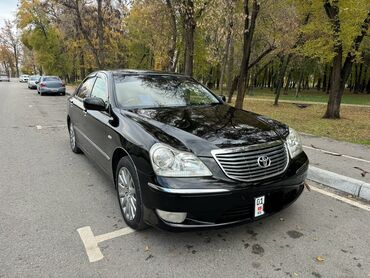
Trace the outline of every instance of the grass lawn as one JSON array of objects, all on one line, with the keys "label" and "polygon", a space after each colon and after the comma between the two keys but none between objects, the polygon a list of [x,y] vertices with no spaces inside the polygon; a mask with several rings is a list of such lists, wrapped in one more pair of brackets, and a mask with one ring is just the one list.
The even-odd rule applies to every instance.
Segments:
[{"label": "grass lawn", "polygon": [[[295,90],[289,90],[287,95],[284,94],[284,90],[282,90],[280,97],[281,100],[288,100],[300,102],[308,101],[313,102],[322,102],[327,103],[328,99],[328,95],[324,92],[312,89],[301,92],[298,98],[295,97]],[[347,104],[351,104],[370,105],[370,94],[354,94],[347,91],[343,95],[342,103]],[[261,89],[257,88],[252,91],[252,95],[247,94],[245,98],[259,98],[274,99],[275,97],[273,91],[266,89]],[[226,95],[225,92],[222,94]]]},{"label": "grass lawn", "polygon": [[366,145],[370,145],[370,108],[364,107],[345,106],[341,107],[341,115],[342,119],[338,120],[321,119],[327,106],[313,104],[303,109],[291,103],[280,103],[277,107],[268,102],[249,99],[247,98],[244,102],[244,109],[273,118],[287,124],[298,131],[307,133],[319,136],[323,136],[339,140]]}]

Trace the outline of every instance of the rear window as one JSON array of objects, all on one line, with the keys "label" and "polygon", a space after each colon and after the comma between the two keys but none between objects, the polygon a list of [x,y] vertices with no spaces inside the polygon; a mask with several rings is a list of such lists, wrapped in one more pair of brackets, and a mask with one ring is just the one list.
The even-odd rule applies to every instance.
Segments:
[{"label": "rear window", "polygon": [[47,76],[49,77],[45,77],[44,76],[43,81],[60,81],[62,80],[58,77],[54,76]]}]

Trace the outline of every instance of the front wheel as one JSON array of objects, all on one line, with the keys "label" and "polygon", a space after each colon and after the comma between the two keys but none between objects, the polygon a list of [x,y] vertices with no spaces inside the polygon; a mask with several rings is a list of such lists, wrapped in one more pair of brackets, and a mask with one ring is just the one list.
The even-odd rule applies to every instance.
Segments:
[{"label": "front wheel", "polygon": [[127,225],[133,229],[137,230],[141,230],[146,228],[147,226],[143,220],[144,213],[139,182],[134,165],[133,164],[128,157],[123,157],[119,162],[117,166],[116,175],[117,191],[118,199],[122,215]]},{"label": "front wheel", "polygon": [[69,127],[69,132],[70,146],[72,151],[77,154],[82,153],[81,149],[77,146],[77,141],[76,139],[74,126],[72,122],[70,122]]}]

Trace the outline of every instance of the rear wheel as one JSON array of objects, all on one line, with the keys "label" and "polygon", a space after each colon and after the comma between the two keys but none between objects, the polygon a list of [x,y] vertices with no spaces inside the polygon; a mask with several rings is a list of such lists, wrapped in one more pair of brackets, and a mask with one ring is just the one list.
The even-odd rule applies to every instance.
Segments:
[{"label": "rear wheel", "polygon": [[119,162],[117,166],[116,172],[117,194],[121,212],[125,221],[128,226],[136,230],[141,230],[146,228],[147,226],[143,220],[143,207],[139,182],[135,168],[133,164],[128,157],[123,157]]},{"label": "rear wheel", "polygon": [[70,146],[72,151],[77,154],[82,153],[81,149],[77,146],[77,141],[76,139],[74,126],[72,122],[70,122],[69,127],[69,132]]}]

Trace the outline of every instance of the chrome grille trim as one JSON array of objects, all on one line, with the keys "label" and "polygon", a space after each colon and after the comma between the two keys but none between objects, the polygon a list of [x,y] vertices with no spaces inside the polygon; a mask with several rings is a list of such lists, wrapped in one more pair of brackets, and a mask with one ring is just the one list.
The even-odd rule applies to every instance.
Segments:
[{"label": "chrome grille trim", "polygon": [[[226,176],[232,179],[236,180],[249,182],[263,180],[283,173],[287,169],[289,162],[289,154],[285,142],[279,140],[271,142],[242,147],[212,150],[211,153],[213,157]],[[265,155],[271,159],[271,166],[267,168],[260,168],[257,163],[258,156]]]}]

